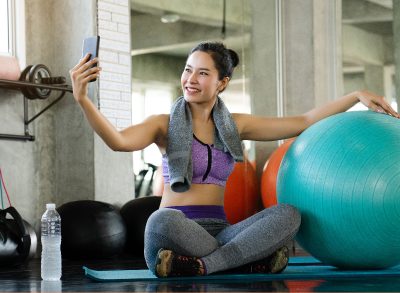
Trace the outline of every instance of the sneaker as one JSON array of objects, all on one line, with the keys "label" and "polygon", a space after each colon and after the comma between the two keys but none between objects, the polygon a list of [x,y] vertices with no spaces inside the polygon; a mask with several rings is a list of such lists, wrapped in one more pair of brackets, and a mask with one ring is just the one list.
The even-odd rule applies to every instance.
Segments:
[{"label": "sneaker", "polygon": [[204,275],[204,269],[202,263],[200,259],[196,257],[184,256],[179,255],[170,250],[160,249],[157,254],[156,275],[159,277],[167,277],[190,276],[199,276]]},{"label": "sneaker", "polygon": [[275,274],[280,273],[287,267],[289,258],[289,250],[285,245],[268,257],[261,260],[257,261],[229,270],[230,272],[239,273],[248,273],[246,274],[254,273]]}]

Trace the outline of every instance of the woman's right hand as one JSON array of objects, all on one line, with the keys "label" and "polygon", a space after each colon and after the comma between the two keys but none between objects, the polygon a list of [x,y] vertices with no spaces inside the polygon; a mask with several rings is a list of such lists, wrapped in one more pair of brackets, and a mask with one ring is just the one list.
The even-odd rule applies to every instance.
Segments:
[{"label": "woman's right hand", "polygon": [[383,97],[367,91],[357,91],[355,93],[360,102],[366,106],[369,109],[375,112],[387,114],[392,116],[396,118],[400,118],[400,114],[393,109],[388,101]]},{"label": "woman's right hand", "polygon": [[94,64],[98,63],[98,58],[95,58],[89,61],[88,60],[90,55],[88,53],[80,60],[78,64],[69,71],[72,83],[73,93],[75,100],[79,103],[87,98],[88,92],[88,85],[89,81],[98,77],[101,70],[101,68],[97,66],[92,68]]}]

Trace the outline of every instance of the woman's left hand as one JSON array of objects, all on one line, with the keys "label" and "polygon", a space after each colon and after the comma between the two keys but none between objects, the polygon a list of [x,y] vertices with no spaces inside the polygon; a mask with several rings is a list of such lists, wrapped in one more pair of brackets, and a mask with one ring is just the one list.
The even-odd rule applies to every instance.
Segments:
[{"label": "woman's left hand", "polygon": [[385,97],[374,94],[367,91],[359,91],[356,93],[359,100],[359,101],[371,110],[380,113],[384,113],[392,116],[398,118],[400,118],[400,116],[391,106],[385,98]]}]

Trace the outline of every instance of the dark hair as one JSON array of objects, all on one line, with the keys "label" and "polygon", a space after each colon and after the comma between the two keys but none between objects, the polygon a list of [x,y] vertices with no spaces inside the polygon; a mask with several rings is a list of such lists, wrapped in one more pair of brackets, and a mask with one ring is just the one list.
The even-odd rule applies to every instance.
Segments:
[{"label": "dark hair", "polygon": [[238,54],[234,51],[230,49],[226,48],[225,44],[218,42],[202,42],[195,47],[191,50],[190,55],[196,51],[200,51],[208,53],[212,58],[214,62],[215,66],[218,71],[219,75],[219,80],[221,80],[225,77],[231,78],[233,73],[234,68],[239,64],[239,58]]}]

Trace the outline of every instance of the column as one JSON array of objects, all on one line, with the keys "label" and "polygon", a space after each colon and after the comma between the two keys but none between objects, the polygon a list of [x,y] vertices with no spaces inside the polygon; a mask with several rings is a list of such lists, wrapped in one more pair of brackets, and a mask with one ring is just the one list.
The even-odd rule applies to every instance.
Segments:
[{"label": "column", "polygon": [[[253,26],[252,31],[253,65],[251,69],[252,107],[254,114],[261,115],[281,116],[301,114],[340,95],[342,90],[341,47],[340,41],[341,21],[341,4],[340,0],[325,1],[311,0],[298,1],[294,0],[287,0],[263,1],[252,1],[252,8]],[[255,145],[255,154],[257,166],[257,174],[261,174],[263,165],[272,151],[277,147],[276,143],[257,143]]]},{"label": "column", "polygon": [[399,72],[400,64],[400,0],[393,0],[393,37],[395,61],[395,72],[396,70],[395,79],[395,90],[397,94],[394,95],[395,98],[398,106],[398,111],[400,108],[400,98],[397,93],[400,93],[400,76]]}]

